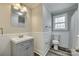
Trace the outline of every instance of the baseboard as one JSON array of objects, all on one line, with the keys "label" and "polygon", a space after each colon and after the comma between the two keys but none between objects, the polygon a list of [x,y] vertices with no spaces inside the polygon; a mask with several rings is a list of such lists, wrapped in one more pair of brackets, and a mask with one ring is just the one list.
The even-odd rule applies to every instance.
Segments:
[{"label": "baseboard", "polygon": [[34,52],[35,53],[39,55],[40,57],[41,55],[41,53],[39,53],[40,51],[41,50],[35,49]]},{"label": "baseboard", "polygon": [[38,54],[34,52],[34,56],[41,56],[39,55]]},{"label": "baseboard", "polygon": [[46,56],[46,55],[48,52],[50,48],[51,47],[49,47],[45,49],[44,54],[42,53],[43,52],[37,49],[34,50],[34,52],[40,56]]}]

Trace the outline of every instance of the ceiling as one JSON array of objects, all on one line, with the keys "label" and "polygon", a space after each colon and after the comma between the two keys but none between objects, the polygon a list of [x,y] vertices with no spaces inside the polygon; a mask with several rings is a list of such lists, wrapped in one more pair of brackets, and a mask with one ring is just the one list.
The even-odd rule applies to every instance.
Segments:
[{"label": "ceiling", "polygon": [[41,3],[23,3],[24,5],[32,9],[39,5]]},{"label": "ceiling", "polygon": [[47,3],[45,4],[46,8],[50,11],[49,12],[53,13],[53,14],[62,12],[72,9],[76,8],[77,4],[75,3]]},{"label": "ceiling", "polygon": [[[47,9],[48,9],[50,13],[55,14],[63,12],[74,9],[78,7],[78,4],[76,3],[43,3]],[[32,9],[40,5],[42,3],[23,3],[24,5]]]}]

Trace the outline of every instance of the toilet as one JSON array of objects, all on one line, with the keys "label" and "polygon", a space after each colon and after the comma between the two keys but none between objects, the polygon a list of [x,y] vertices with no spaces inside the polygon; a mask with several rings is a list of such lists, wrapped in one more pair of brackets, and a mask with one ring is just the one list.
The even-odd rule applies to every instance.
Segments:
[{"label": "toilet", "polygon": [[52,44],[54,45],[54,50],[58,50],[59,40],[59,35],[54,35],[54,40],[52,40]]}]

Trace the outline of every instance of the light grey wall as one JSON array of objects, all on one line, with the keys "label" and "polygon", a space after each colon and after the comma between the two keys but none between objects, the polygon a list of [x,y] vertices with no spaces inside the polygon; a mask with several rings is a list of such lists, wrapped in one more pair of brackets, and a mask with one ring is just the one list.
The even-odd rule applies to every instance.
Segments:
[{"label": "light grey wall", "polygon": [[43,12],[42,10],[43,15],[42,13],[43,17],[43,32],[47,32],[51,31],[52,28],[51,23],[51,14],[48,10],[44,4],[42,4],[42,8]]},{"label": "light grey wall", "polygon": [[[58,15],[59,14],[67,13],[68,16],[68,27],[70,28],[67,31],[54,31],[52,32],[52,35],[54,35],[54,34],[59,34],[60,35],[60,46],[65,47],[65,48],[72,48],[72,38],[71,38],[71,31],[70,30],[71,30],[71,20],[73,20],[71,18],[74,15],[76,16],[75,12],[78,6],[76,6],[76,8],[73,8],[74,6],[72,7],[73,8],[72,10],[71,9],[67,11],[64,11],[64,12],[60,12],[58,14],[57,13],[53,15]],[[50,30],[48,28],[45,28],[45,26],[52,27],[50,25],[51,24],[51,16],[50,16],[51,13],[50,12],[48,9],[46,9],[46,6],[43,5],[43,21],[44,23],[43,23],[43,32],[48,32],[49,31],[52,29],[50,28]],[[52,39],[54,39],[52,38]],[[53,36],[52,36],[53,37]]]},{"label": "light grey wall", "polygon": [[71,46],[70,44],[71,48],[73,48],[78,49],[79,47],[79,41],[77,37],[77,36],[79,33],[79,19],[78,18],[79,14],[78,16],[79,7],[78,5],[78,8],[74,13],[71,18],[71,31],[70,32],[71,38],[70,43],[71,41]]},{"label": "light grey wall", "polygon": [[77,40],[78,28],[78,24],[77,26],[78,22],[78,10],[76,10],[72,16],[71,18],[71,22],[70,33],[70,47],[72,48],[76,48],[77,44]]},{"label": "light grey wall", "polygon": [[67,48],[69,48],[68,45],[69,41],[68,43],[69,39],[69,31],[66,32],[62,31],[64,32],[59,32],[55,31],[57,32],[53,31],[52,34],[52,35],[59,34],[60,36],[59,40],[60,40],[59,46]]},{"label": "light grey wall", "polygon": [[[79,24],[79,3],[78,5],[78,26]],[[78,36],[79,34],[79,25],[78,27]]]},{"label": "light grey wall", "polygon": [[[42,11],[43,15],[42,13],[43,17],[43,25],[42,23],[43,27],[42,26],[43,30],[43,37],[46,45],[47,45],[46,43],[48,43],[48,46],[50,45],[51,38],[52,28],[51,19],[52,21],[51,14],[46,7],[45,4],[42,4]],[[46,48],[48,48],[47,46]]]},{"label": "light grey wall", "polygon": [[[53,34],[54,35],[55,34],[59,34],[60,36],[60,44],[58,44],[62,47],[68,48],[72,48],[69,46],[71,46],[70,39],[71,41],[70,32],[70,28],[71,24],[70,26],[71,21],[71,17],[74,13],[75,9],[72,10],[60,13],[58,14],[67,13],[68,17],[68,27],[69,27],[67,31],[53,31],[52,35]],[[57,15],[57,14],[56,13],[56,15]]]}]

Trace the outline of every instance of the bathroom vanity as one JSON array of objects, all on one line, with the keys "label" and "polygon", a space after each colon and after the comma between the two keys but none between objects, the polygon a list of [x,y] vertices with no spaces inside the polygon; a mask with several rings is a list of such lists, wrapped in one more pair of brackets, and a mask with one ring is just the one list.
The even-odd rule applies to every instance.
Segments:
[{"label": "bathroom vanity", "polygon": [[33,56],[33,38],[28,36],[25,36],[21,38],[17,37],[11,39],[11,55],[14,56]]}]

